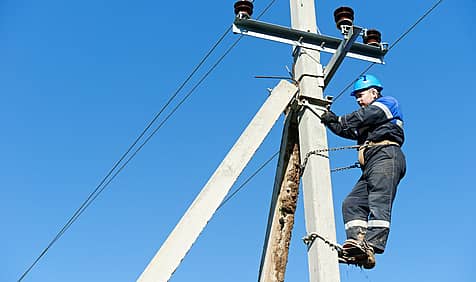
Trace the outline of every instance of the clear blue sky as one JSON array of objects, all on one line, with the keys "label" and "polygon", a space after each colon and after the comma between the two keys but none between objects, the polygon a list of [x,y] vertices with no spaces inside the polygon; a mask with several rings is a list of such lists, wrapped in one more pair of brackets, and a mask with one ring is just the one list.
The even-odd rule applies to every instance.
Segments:
[{"label": "clear blue sky", "polygon": [[[0,281],[16,281],[55,235],[220,36],[233,21],[233,1],[67,1],[51,0],[39,1],[0,1],[0,118],[1,122],[0,201],[1,232]],[[384,94],[397,97],[403,105],[407,138],[404,147],[408,163],[408,173],[399,187],[387,252],[377,258],[377,267],[370,271],[341,266],[341,281],[473,281],[476,274],[472,237],[476,231],[474,204],[476,196],[474,180],[475,162],[474,139],[476,135],[473,117],[476,98],[474,93],[475,61],[475,2],[470,0],[444,2],[388,54],[384,66],[374,66],[371,71],[380,77],[385,87]],[[292,66],[291,47],[254,38],[244,38],[239,44],[113,182],[31,271],[24,281],[135,281],[268,95],[266,90],[278,81],[253,79],[254,75],[286,75],[286,66]],[[275,160],[216,214],[170,281],[256,281],[276,164]],[[351,5],[356,13],[356,25],[382,30],[384,41],[392,43],[436,1],[370,1],[317,1],[318,25],[323,34],[338,37],[331,12],[340,5]],[[308,281],[306,250],[300,239],[305,235],[302,203],[300,199],[286,277],[288,281]],[[338,241],[345,240],[339,205],[359,176],[358,169],[332,175]],[[278,149],[282,127],[281,118],[238,181],[238,185]],[[347,59],[327,89],[327,95],[336,95],[367,66],[367,62]],[[289,26],[289,1],[277,1],[261,20]],[[196,82],[238,36],[229,34],[192,82]],[[332,106],[335,113],[342,114],[356,109],[356,103],[346,93]],[[331,155],[331,167],[353,164],[356,157],[352,151]],[[330,147],[353,144],[329,134]],[[269,0],[256,0],[256,15],[268,4]],[[330,56],[322,55],[322,64],[326,64]]]}]

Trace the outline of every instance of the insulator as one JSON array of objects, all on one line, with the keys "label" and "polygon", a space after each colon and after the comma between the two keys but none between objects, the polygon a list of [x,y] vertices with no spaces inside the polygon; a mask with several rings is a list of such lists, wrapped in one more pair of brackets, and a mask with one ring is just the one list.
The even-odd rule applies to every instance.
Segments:
[{"label": "insulator", "polygon": [[234,9],[235,15],[239,18],[250,18],[253,12],[253,3],[250,1],[237,1],[234,5]]},{"label": "insulator", "polygon": [[341,30],[341,26],[345,25],[348,26],[352,26],[353,24],[354,16],[354,12],[352,8],[348,7],[338,7],[334,12],[334,17],[338,30]]},{"label": "insulator", "polygon": [[363,40],[364,44],[366,44],[379,47],[381,42],[381,34],[378,30],[374,29],[369,29],[364,33]]}]

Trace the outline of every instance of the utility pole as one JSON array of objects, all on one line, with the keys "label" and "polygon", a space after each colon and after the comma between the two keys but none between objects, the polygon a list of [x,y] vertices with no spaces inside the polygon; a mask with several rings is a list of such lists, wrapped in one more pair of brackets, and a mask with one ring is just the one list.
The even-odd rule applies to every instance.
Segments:
[{"label": "utility pole", "polygon": [[[302,176],[302,182],[305,217],[307,234],[316,233],[332,242],[336,242],[336,235],[330,174],[329,159],[318,156],[311,156],[308,161]],[[301,99],[306,99],[310,102],[323,100],[324,74],[320,60],[320,52],[316,50],[306,49],[297,46],[294,50],[295,61],[294,68],[294,79],[299,82]],[[340,282],[337,252],[321,240],[317,240],[308,246],[308,262],[310,282]],[[301,160],[305,159],[307,153],[313,150],[328,148],[325,126],[320,121],[319,117],[308,108],[304,106],[299,114],[299,137]],[[314,0],[290,0],[292,28],[312,33],[317,33],[317,29]]]},{"label": "utility pole", "polygon": [[[294,223],[294,212],[296,206],[300,174],[296,175],[296,169],[306,157],[306,153],[318,149],[327,149],[327,143],[326,130],[316,115],[316,111],[325,110],[325,107],[314,107],[314,111],[307,107],[302,107],[288,114],[282,138],[281,153],[278,165],[272,199],[259,277],[260,282],[279,282],[284,281],[284,277],[292,228]],[[329,162],[327,158],[317,157],[308,159],[305,171],[298,170],[302,176],[306,229],[308,234],[315,233],[335,243],[336,239]],[[300,87],[299,98],[301,102],[305,101],[309,105],[319,101],[328,102],[323,100],[324,74],[320,61],[320,52],[314,49],[298,47],[293,48],[294,61],[293,79],[298,82]],[[323,282],[339,282],[339,273],[337,253],[322,241],[317,240],[308,246],[308,261],[310,277],[310,281]],[[290,0],[292,28],[308,33],[317,33],[314,0]]]},{"label": "utility pole", "polygon": [[[328,149],[326,131],[318,116],[332,103],[332,97],[323,97],[324,89],[346,56],[383,64],[383,57],[388,50],[385,44],[381,43],[380,32],[373,30],[366,30],[353,25],[353,10],[348,7],[341,7],[334,12],[337,26],[344,36],[344,40],[319,34],[317,32],[314,0],[290,0],[292,29],[251,19],[254,4],[248,0],[239,0],[234,5],[236,17],[233,26],[233,32],[292,45],[294,60],[292,83],[281,80],[204,187],[141,275],[137,281],[144,282],[164,282],[168,281],[222,202],[236,180],[256,151],[283,111],[286,115],[280,152],[259,275],[259,282],[283,282],[296,207],[300,175],[302,177],[305,217],[307,234],[304,240],[307,245],[310,282],[340,282],[337,253],[335,247],[336,236],[328,155],[324,153]],[[320,62],[320,51],[334,54],[324,69]],[[363,33],[364,44],[354,43],[358,36]],[[309,154],[316,150],[320,150],[318,154]],[[303,168],[300,163],[307,164]]]}]

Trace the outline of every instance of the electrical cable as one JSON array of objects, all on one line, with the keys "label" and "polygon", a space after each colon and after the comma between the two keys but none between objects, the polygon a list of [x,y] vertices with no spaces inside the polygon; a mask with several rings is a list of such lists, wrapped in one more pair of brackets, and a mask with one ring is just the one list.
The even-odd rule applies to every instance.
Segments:
[{"label": "electrical cable", "polygon": [[[126,161],[116,172],[104,185],[88,204],[84,207],[87,208],[94,200],[112,181],[127,165],[139,152],[150,140],[157,132],[170,118],[180,107],[194,92],[200,85],[211,73],[231,51],[239,42],[242,39],[243,35],[240,36],[225,52],[215,63],[202,77],[180,102],[175,106],[172,110],[156,128],[152,132],[134,152]],[[262,16],[271,6],[276,0],[273,0],[263,11],[258,18]],[[271,158],[266,164],[273,159]],[[255,176],[259,171],[254,174]],[[82,213],[81,212],[78,216]]]},{"label": "electrical cable", "polygon": [[230,200],[245,186],[267,165],[279,154],[279,151],[278,151],[268,159],[253,173],[234,191],[226,198],[224,199],[222,203],[218,206],[217,211],[222,207]]},{"label": "electrical cable", "polygon": [[[236,40],[215,63],[202,77],[180,102],[175,106],[172,110],[156,128],[152,132],[127,160],[116,172],[104,185],[94,197],[85,207],[86,209],[94,200],[112,181],[116,177],[150,140],[157,132],[170,118],[180,107],[194,92],[200,85],[211,73],[231,51],[239,42],[243,37],[243,35],[239,35],[241,36]],[[259,19],[271,6],[276,0],[272,0],[259,16],[257,18]],[[266,163],[263,167],[272,160],[272,158],[266,162]],[[253,176],[257,174],[260,171],[256,171]]]},{"label": "electrical cable", "polygon": [[[55,243],[58,240],[101,193],[147,143],[163,125],[178,109],[198,87],[223,60],[239,42],[243,36],[242,34],[225,52],[205,74],[188,93],[174,108],[166,117],[134,152],[119,168],[119,166],[128,155],[157,120],[169,105],[200,68],[217,47],[231,30],[233,28],[229,27],[222,35],[199,63],[184,81],[177,89],[160,110],[148,124],[145,128],[108,172],[105,176],[82,204],[73,214],[59,232],[55,236],[35,260],[25,271],[18,280],[18,282],[22,281],[26,276]],[[259,15],[258,18],[262,16],[269,10],[276,0],[272,0]]]},{"label": "electrical cable", "polygon": [[23,274],[18,281],[21,281],[26,275],[49,249],[62,235],[77,218],[89,204],[87,204],[95,199],[94,195],[101,192],[100,188],[105,184],[107,180],[120,164],[132,150],[161,115],[164,111],[190,80],[193,76],[200,68],[217,47],[223,40],[231,29],[230,26],[223,34],[192,71],[188,76],[170,97],[168,100],[160,110],[147,125],[139,135],[112,167],[86,199],[73,214],[62,228],[27,270]]},{"label": "electrical cable", "polygon": [[[388,48],[388,52],[387,53],[395,46],[414,29],[421,21],[425,18],[438,6],[443,2],[443,0],[439,0],[429,9],[411,26]],[[376,63],[372,63],[364,69],[359,75],[359,76],[349,83],[333,100],[335,101],[341,97],[343,93],[344,93],[357,81],[359,77],[363,75],[373,67]]]}]

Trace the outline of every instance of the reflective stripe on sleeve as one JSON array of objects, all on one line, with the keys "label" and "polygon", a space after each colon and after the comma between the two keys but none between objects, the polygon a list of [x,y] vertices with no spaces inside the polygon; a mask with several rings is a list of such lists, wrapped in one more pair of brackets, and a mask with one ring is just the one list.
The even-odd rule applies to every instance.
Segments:
[{"label": "reflective stripe on sleeve", "polygon": [[376,106],[382,110],[383,110],[385,114],[388,119],[392,119],[393,117],[393,115],[389,108],[387,106],[380,102],[375,102],[371,104],[375,106]]},{"label": "reflective stripe on sleeve", "polygon": [[396,123],[399,127],[403,128],[403,121],[402,121],[398,119],[397,118]]},{"label": "reflective stripe on sleeve", "polygon": [[346,230],[353,227],[360,227],[367,228],[368,224],[367,225],[367,221],[363,220],[351,220],[345,224],[345,228]]},{"label": "reflective stripe on sleeve", "polygon": [[370,220],[368,223],[368,227],[377,227],[390,228],[390,223],[389,221],[381,220]]}]

